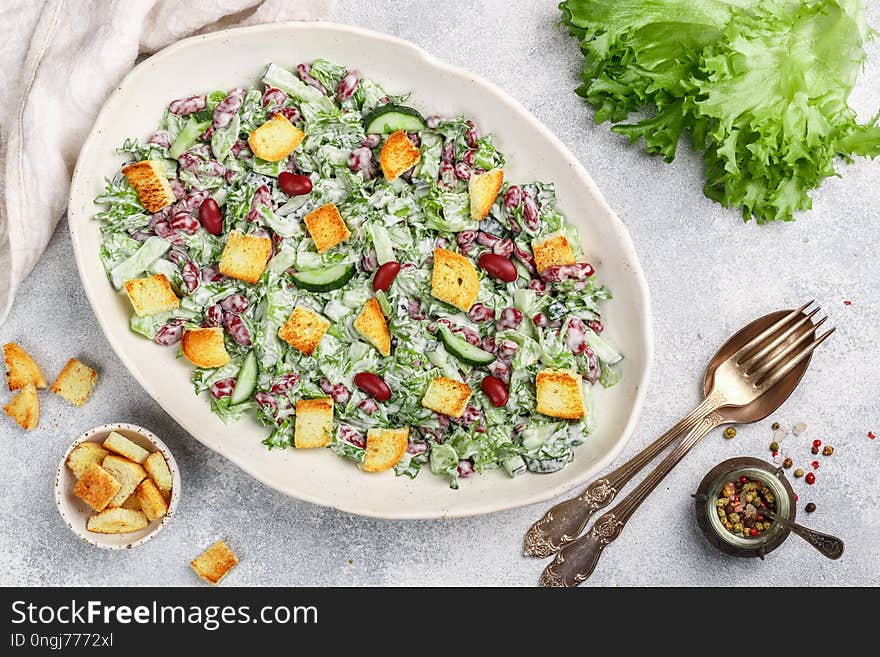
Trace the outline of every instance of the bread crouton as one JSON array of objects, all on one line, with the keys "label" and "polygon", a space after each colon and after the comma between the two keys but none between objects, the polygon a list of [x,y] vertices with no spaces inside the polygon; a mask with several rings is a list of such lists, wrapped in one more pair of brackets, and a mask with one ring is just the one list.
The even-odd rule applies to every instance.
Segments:
[{"label": "bread crouton", "polygon": [[126,499],[123,503],[120,508],[138,511],[143,511],[140,503],[135,492]]},{"label": "bread crouton", "polygon": [[103,469],[110,473],[121,485],[118,491],[109,502],[109,506],[114,507],[121,506],[128,497],[133,493],[137,486],[146,476],[146,472],[143,467],[139,464],[122,457],[111,454],[106,457],[102,463]]},{"label": "bread crouton", "polygon": [[316,399],[305,399],[297,401],[296,408],[294,439],[294,447],[299,448],[311,448],[324,447],[330,444],[333,424],[333,400],[329,398],[318,398]]},{"label": "bread crouton", "polygon": [[125,282],[123,286],[135,312],[139,317],[148,316],[179,308],[179,300],[165,275],[160,273],[143,278],[137,278]]},{"label": "bread crouton", "polygon": [[171,490],[173,483],[173,478],[169,468],[165,459],[161,452],[157,451],[150,454],[143,463],[143,465],[148,474],[161,492],[167,492]]},{"label": "bread crouton", "polygon": [[564,370],[555,370],[547,369],[539,372],[536,376],[536,387],[537,411],[548,416],[565,419],[579,419],[584,416],[585,412],[582,393],[580,385],[580,376],[576,373]]},{"label": "bread crouton", "polygon": [[109,452],[96,442],[87,441],[81,443],[74,448],[67,457],[66,464],[68,468],[72,471],[75,477],[80,478],[83,474],[91,465],[100,464]]},{"label": "bread crouton", "polygon": [[409,437],[409,427],[394,429],[370,428],[367,433],[365,458],[363,469],[368,472],[380,472],[390,469],[400,461],[406,451]]},{"label": "bread crouton", "polygon": [[575,264],[576,260],[570,244],[566,236],[560,232],[551,235],[545,238],[532,240],[532,247],[536,268],[539,274],[549,267],[553,266]]},{"label": "bread crouton", "polygon": [[159,490],[151,479],[145,479],[137,485],[134,493],[140,505],[142,511],[150,522],[162,517],[167,513],[168,506]]},{"label": "bread crouton", "polygon": [[85,501],[94,510],[99,512],[106,508],[123,486],[108,470],[97,464],[92,464],[85,471],[76,483],[73,489],[73,493]]},{"label": "bread crouton", "polygon": [[150,160],[145,160],[128,165],[121,170],[136,194],[142,206],[150,213],[154,213],[176,201],[175,197],[161,162]]},{"label": "bread crouton", "polygon": [[108,450],[138,463],[143,464],[150,452],[118,433],[114,431],[109,434],[103,443],[103,447]]},{"label": "bread crouton", "polygon": [[403,173],[411,168],[420,161],[420,150],[416,147],[403,130],[399,130],[388,136],[380,152],[380,164],[386,179],[393,180]]},{"label": "bread crouton", "polygon": [[389,356],[391,351],[391,335],[383,312],[378,301],[375,297],[371,297],[366,303],[358,316],[353,323],[354,328],[363,338],[374,346],[384,356]]},{"label": "bread crouton", "polygon": [[207,328],[187,329],[184,333],[181,340],[182,350],[186,358],[197,367],[206,368],[215,368],[225,366],[231,359],[225,347],[223,329],[219,327],[209,327]]},{"label": "bread crouton", "polygon": [[340,214],[335,204],[327,203],[310,212],[303,218],[310,236],[314,242],[318,253],[323,253],[349,238],[351,233]]},{"label": "bread crouton", "polygon": [[283,340],[306,355],[311,355],[317,347],[330,325],[329,321],[305,306],[296,306],[287,321],[278,331],[278,336]]},{"label": "bread crouton", "polygon": [[481,174],[472,174],[468,181],[468,188],[471,218],[476,221],[481,221],[488,215],[503,184],[504,175],[502,169],[494,169]]},{"label": "bread crouton", "polygon": [[57,394],[76,406],[80,407],[86,403],[97,380],[97,372],[74,358],[71,358],[56,378],[51,387],[53,393]]},{"label": "bread crouton", "polygon": [[237,557],[227,545],[222,540],[218,540],[195,559],[191,562],[191,566],[198,576],[205,581],[213,585],[218,584],[231,570],[238,562]]},{"label": "bread crouton", "polygon": [[230,232],[219,263],[219,270],[225,275],[252,284],[258,283],[272,254],[272,243],[271,238],[245,234],[234,230]]},{"label": "bread crouton", "polygon": [[479,278],[476,270],[469,260],[460,254],[441,248],[435,248],[432,278],[432,296],[456,307],[465,312],[469,311],[479,293]]},{"label": "bread crouton", "polygon": [[298,147],[305,137],[305,133],[296,127],[283,115],[278,113],[250,133],[248,137],[248,144],[252,152],[258,157],[266,161],[275,162],[283,160],[294,150]]},{"label": "bread crouton", "polygon": [[40,404],[36,389],[33,385],[28,385],[17,394],[3,407],[5,412],[9,416],[24,429],[28,431],[35,429],[38,425],[40,412]]},{"label": "bread crouton", "polygon": [[28,353],[16,343],[6,343],[3,348],[6,367],[6,379],[9,390],[18,390],[24,388],[28,385],[32,385],[39,389],[45,389],[48,385],[44,374]]},{"label": "bread crouton", "polygon": [[146,516],[140,511],[119,507],[117,508],[110,508],[90,517],[87,523],[87,530],[95,533],[112,534],[129,533],[142,530],[147,527],[148,523]]},{"label": "bread crouton", "polygon": [[463,415],[473,390],[465,383],[444,377],[439,377],[431,381],[422,399],[422,406],[441,414],[455,418],[459,418]]}]

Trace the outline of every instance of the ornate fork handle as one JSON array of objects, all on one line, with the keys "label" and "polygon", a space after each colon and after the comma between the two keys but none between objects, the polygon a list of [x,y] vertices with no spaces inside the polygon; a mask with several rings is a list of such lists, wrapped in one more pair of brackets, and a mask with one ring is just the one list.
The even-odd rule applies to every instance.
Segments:
[{"label": "ornate fork handle", "polygon": [[614,508],[600,517],[588,532],[559,551],[553,561],[545,568],[540,581],[542,586],[577,586],[584,581],[592,574],[605,547],[619,536],[625,524],[635,511],[663,479],[686,454],[695,445],[710,431],[725,421],[719,413],[713,411],[698,422],[672,452],[629,494]]},{"label": "ornate fork handle", "polygon": [[595,512],[611,503],[619,492],[631,479],[658,455],[676,438],[683,433],[692,429],[700,420],[723,404],[720,394],[714,391],[709,396],[663,435],[628,461],[607,475],[591,483],[581,495],[557,504],[546,512],[542,518],[532,525],[525,535],[523,546],[523,555],[543,558],[548,557],[575,540],[581,533]]}]

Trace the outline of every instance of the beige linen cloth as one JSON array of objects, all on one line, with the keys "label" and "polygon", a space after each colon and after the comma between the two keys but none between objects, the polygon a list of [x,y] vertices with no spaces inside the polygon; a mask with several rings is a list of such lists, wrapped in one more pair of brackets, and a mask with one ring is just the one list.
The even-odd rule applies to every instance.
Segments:
[{"label": "beige linen cloth", "polygon": [[104,100],[141,55],[152,53],[184,37],[230,27],[280,21],[325,19],[331,17],[335,0],[0,0],[0,325],[6,319],[17,290],[40,257],[66,207],[70,180],[78,153]]}]

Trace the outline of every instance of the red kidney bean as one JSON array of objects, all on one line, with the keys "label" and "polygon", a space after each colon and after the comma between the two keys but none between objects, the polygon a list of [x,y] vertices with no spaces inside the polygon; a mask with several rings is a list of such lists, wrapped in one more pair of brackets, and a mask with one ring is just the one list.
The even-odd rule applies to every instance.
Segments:
[{"label": "red kidney bean", "polygon": [[444,237],[438,237],[435,241],[435,248],[445,248],[449,246],[450,240]]},{"label": "red kidney bean", "polygon": [[467,119],[466,124],[470,126],[465,134],[465,138],[468,145],[472,148],[476,148],[478,144],[476,143],[479,138],[479,133],[473,122]]},{"label": "red kidney bean", "polygon": [[473,475],[475,471],[472,461],[465,459],[461,459],[463,460],[459,460],[457,469],[458,475],[462,478],[467,478]]},{"label": "red kidney bean", "polygon": [[373,158],[372,150],[364,145],[353,150],[350,154],[348,160],[348,166],[351,171],[355,173],[362,173],[365,180],[370,180],[374,178],[378,175],[378,167]]},{"label": "red kidney bean", "polygon": [[476,240],[477,244],[491,249],[502,239],[490,233],[482,231],[477,232]]},{"label": "red kidney bean", "polygon": [[172,229],[180,233],[187,235],[192,235],[196,233],[201,225],[199,223],[190,213],[180,212],[172,216],[169,224]]},{"label": "red kidney bean", "polygon": [[540,216],[538,204],[530,192],[525,192],[523,200],[523,218],[527,229],[535,233],[540,227]]},{"label": "red kidney bean", "polygon": [[366,134],[364,140],[360,144],[360,146],[372,149],[378,147],[381,142],[382,138],[380,134],[370,133],[371,134]]},{"label": "red kidney bean", "polygon": [[211,159],[199,167],[198,173],[204,177],[225,177],[227,173],[226,167],[216,160]]},{"label": "red kidney bean", "polygon": [[371,416],[380,409],[378,405],[373,399],[363,399],[358,405],[358,408],[367,414]]},{"label": "red kidney bean", "polygon": [[514,244],[513,255],[527,268],[530,273],[534,273],[536,270],[533,255]]},{"label": "red kidney bean", "polygon": [[202,327],[218,327],[222,325],[223,319],[223,312],[221,306],[218,304],[213,304],[206,309],[204,321],[202,323]]},{"label": "red kidney bean", "polygon": [[532,321],[536,326],[541,327],[546,327],[548,324],[548,317],[543,313],[537,313],[532,317]]},{"label": "red kidney bean", "polygon": [[410,299],[407,304],[408,313],[412,319],[417,320],[423,320],[427,318],[421,311],[421,306],[419,301],[414,299]]},{"label": "red kidney bean", "polygon": [[201,275],[202,280],[208,283],[222,282],[226,280],[226,276],[220,272],[218,265],[212,265],[208,265],[202,268]]},{"label": "red kidney bean", "polygon": [[468,180],[471,176],[471,168],[465,162],[461,161],[456,163],[454,167],[454,172],[457,177],[462,180]]},{"label": "red kidney bean", "polygon": [[178,203],[173,206],[173,212],[192,212],[199,208],[201,204],[210,195],[206,190],[194,189],[190,192],[185,194]]},{"label": "red kidney bean", "polygon": [[466,151],[462,157],[461,161],[468,165],[469,167],[473,167],[476,153],[475,149],[471,149]]},{"label": "red kidney bean", "polygon": [[366,272],[370,273],[374,271],[379,267],[377,257],[374,249],[370,249],[361,259],[361,268]]},{"label": "red kidney bean", "polygon": [[270,388],[270,392],[274,394],[280,394],[285,392],[294,387],[299,382],[299,374],[292,372],[283,374],[274,380]]},{"label": "red kidney bean", "polygon": [[157,235],[158,236],[168,240],[175,245],[185,245],[185,240],[175,231],[171,228],[167,222],[161,221],[155,224],[154,229]]},{"label": "red kidney bean", "polygon": [[373,278],[372,287],[374,291],[383,291],[387,292],[401,269],[401,265],[395,261],[390,261],[381,265],[377,270]]},{"label": "red kidney bean", "polygon": [[272,395],[263,391],[259,391],[254,395],[254,399],[264,413],[274,418],[277,414],[279,408],[277,399]]},{"label": "red kidney bean", "polygon": [[214,126],[209,126],[198,138],[199,141],[204,142],[203,146],[204,145],[208,145],[210,142],[212,137],[215,130]]},{"label": "red kidney bean", "polygon": [[509,398],[509,394],[505,383],[499,378],[490,375],[483,378],[481,382],[481,389],[489,398],[493,406],[500,408],[506,405]]},{"label": "red kidney bean", "polygon": [[566,330],[565,342],[569,349],[576,355],[582,354],[587,349],[586,336],[586,327],[583,322],[578,318],[574,317],[569,320]]},{"label": "red kidney bean", "polygon": [[280,190],[289,196],[296,196],[309,194],[313,188],[313,184],[311,180],[308,176],[295,174],[284,170],[278,177],[278,183]]},{"label": "red kidney bean", "polygon": [[150,144],[156,145],[166,149],[170,147],[172,143],[168,131],[160,130],[153,134],[150,138],[148,142]]},{"label": "red kidney bean", "polygon": [[169,346],[178,342],[182,336],[184,319],[174,319],[160,328],[155,336],[154,341],[158,344],[165,346]]},{"label": "red kidney bean", "polygon": [[223,310],[239,314],[247,310],[249,303],[246,297],[238,293],[233,293],[221,300],[219,304]]},{"label": "red kidney bean", "polygon": [[448,319],[444,318],[439,318],[434,322],[430,323],[428,326],[428,331],[431,333],[435,333],[439,326],[444,326],[450,329],[456,328],[454,324]]},{"label": "red kidney bean", "polygon": [[505,210],[511,212],[520,206],[523,200],[523,196],[521,188],[515,185],[511,185],[505,194],[503,204]]},{"label": "red kidney bean", "polygon": [[185,263],[181,271],[181,277],[188,294],[192,294],[198,287],[200,283],[198,266],[194,262],[190,261]]},{"label": "red kidney bean", "polygon": [[597,358],[594,352],[588,346],[583,354],[587,357],[588,366],[587,369],[587,380],[591,383],[595,383],[601,375],[601,369]]},{"label": "red kidney bean", "polygon": [[478,259],[478,265],[490,276],[504,282],[512,282],[516,280],[518,275],[516,268],[509,259],[501,255],[486,252],[480,255]]},{"label": "red kidney bean", "polygon": [[416,455],[424,453],[428,450],[428,445],[423,442],[413,442],[408,443],[406,451],[412,455]]},{"label": "red kidney bean", "polygon": [[392,391],[383,378],[373,373],[367,372],[362,372],[354,375],[354,382],[357,388],[379,401],[385,403],[392,397]]},{"label": "red kidney bean", "polygon": [[498,346],[497,353],[498,358],[504,362],[508,362],[512,359],[519,347],[517,343],[508,339],[503,339]]},{"label": "red kidney bean", "polygon": [[457,423],[465,426],[469,426],[481,422],[484,418],[480,410],[474,406],[468,405],[460,419],[455,420]]},{"label": "red kidney bean", "polygon": [[535,291],[537,296],[543,296],[547,291],[547,284],[543,280],[539,279],[531,279],[528,285],[528,289]]},{"label": "red kidney bean", "polygon": [[263,94],[261,102],[263,107],[266,108],[267,112],[270,116],[281,109],[288,102],[288,95],[283,91],[273,87],[267,87]]},{"label": "red kidney bean", "polygon": [[458,334],[466,340],[469,344],[480,347],[482,340],[480,336],[476,331],[467,327],[461,327],[454,332]]},{"label": "red kidney bean", "polygon": [[181,168],[196,174],[198,173],[198,166],[204,160],[190,150],[181,154],[178,158],[178,163]]},{"label": "red kidney bean", "polygon": [[267,185],[260,185],[255,191],[248,214],[246,216],[247,221],[254,222],[261,220],[262,216],[260,208],[265,206],[272,210],[272,204],[271,193]]},{"label": "red kidney bean", "polygon": [[185,187],[181,181],[177,178],[172,178],[168,180],[172,190],[172,191],[176,199],[183,199],[186,195],[186,191]]},{"label": "red kidney bean", "polygon": [[199,219],[202,225],[208,233],[217,236],[221,235],[223,230],[223,217],[218,203],[213,198],[208,197],[199,205]]},{"label": "red kidney bean", "polygon": [[493,253],[508,258],[512,255],[513,249],[513,242],[510,238],[506,238],[498,241],[493,247]]},{"label": "red kidney bean", "polygon": [[602,333],[604,329],[604,323],[598,320],[587,320],[586,323],[587,327],[593,331],[598,334]]},{"label": "red kidney bean", "polygon": [[237,381],[237,377],[232,377],[219,380],[213,383],[210,388],[210,394],[216,399],[221,399],[232,395]]},{"label": "red kidney bean", "polygon": [[445,187],[453,187],[456,183],[456,178],[453,165],[447,162],[441,162],[439,167],[438,176],[438,182]]},{"label": "red kidney bean", "polygon": [[235,342],[243,346],[251,346],[252,342],[250,331],[245,323],[239,315],[231,312],[225,312],[223,316],[223,323],[225,328]]},{"label": "red kidney bean", "polygon": [[341,80],[338,86],[336,94],[337,99],[341,102],[348,100],[356,91],[360,80],[360,75],[358,71],[354,70],[348,70],[344,77]]},{"label": "red kidney bean", "polygon": [[231,150],[233,156],[239,159],[247,159],[251,158],[253,154],[250,150],[248,143],[244,140],[239,139],[232,145]]},{"label": "red kidney bean", "polygon": [[445,140],[441,152],[441,162],[453,164],[455,159],[455,144],[453,140]]},{"label": "red kidney bean", "polygon": [[232,118],[239,110],[243,102],[246,93],[244,89],[235,89],[226,96],[215,108],[213,116],[212,128],[215,130],[222,128],[229,124]]},{"label": "red kidney bean", "polygon": [[292,106],[281,109],[278,113],[286,118],[292,123],[298,122],[301,118],[301,112],[298,107]]},{"label": "red kidney bean", "polygon": [[565,280],[572,280],[583,281],[593,275],[594,271],[593,267],[588,263],[577,263],[569,265],[557,265],[546,268],[542,273],[541,277],[544,281],[551,282],[561,282]]},{"label": "red kidney bean", "polygon": [[467,315],[471,320],[478,323],[487,321],[494,320],[495,314],[494,309],[482,303],[475,303],[468,312]]},{"label": "red kidney bean", "polygon": [[472,243],[477,239],[478,231],[472,230],[465,230],[460,232],[456,236],[456,241],[459,246],[463,246],[468,245]]},{"label": "red kidney bean", "polygon": [[323,391],[331,397],[335,403],[346,403],[350,397],[350,391],[342,384],[333,384],[325,377],[321,377],[323,378],[319,381],[319,385]]},{"label": "red kidney bean", "polygon": [[167,252],[166,257],[172,263],[179,267],[181,267],[189,262],[189,258],[185,251],[174,247]]},{"label": "red kidney bean", "polygon": [[309,64],[301,64],[296,67],[296,71],[301,80],[307,84],[317,89],[323,94],[327,94],[327,91],[323,84],[310,74],[311,68]]},{"label": "red kidney bean", "polygon": [[497,349],[497,344],[495,338],[490,336],[482,338],[481,347],[483,350],[494,354]]},{"label": "red kidney bean", "polygon": [[518,308],[509,307],[502,310],[497,325],[499,330],[516,329],[523,320],[523,314]]},{"label": "red kidney bean", "polygon": [[366,440],[363,434],[349,425],[344,424],[340,424],[338,430],[338,438],[343,441],[362,448],[366,448]]},{"label": "red kidney bean", "polygon": [[426,124],[427,128],[432,129],[432,130],[438,128],[440,123],[441,119],[438,115],[433,115],[426,117]]},{"label": "red kidney bean", "polygon": [[179,99],[173,101],[169,104],[168,109],[170,113],[178,115],[188,115],[203,110],[207,107],[206,97],[203,95],[199,96],[192,96]]},{"label": "red kidney bean", "polygon": [[411,143],[417,148],[419,147],[421,142],[419,134],[415,132],[408,132],[407,136]]},{"label": "red kidney bean", "polygon": [[151,230],[138,230],[131,234],[131,238],[140,243],[144,242],[151,236],[155,235],[155,232]]},{"label": "red kidney bean", "polygon": [[505,383],[509,383],[511,371],[510,365],[501,361],[497,360],[487,366],[491,374]]}]

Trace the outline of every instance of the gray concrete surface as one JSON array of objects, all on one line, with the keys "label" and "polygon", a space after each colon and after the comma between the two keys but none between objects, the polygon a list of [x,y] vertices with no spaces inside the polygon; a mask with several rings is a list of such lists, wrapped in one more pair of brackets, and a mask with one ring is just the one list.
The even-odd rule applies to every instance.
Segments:
[{"label": "gray concrete surface", "polygon": [[[723,558],[706,544],[694,524],[689,496],[706,470],[727,457],[746,454],[766,457],[771,421],[743,428],[732,442],[714,433],[672,473],[604,556],[592,585],[880,585],[880,440],[868,440],[869,430],[879,435],[878,376],[880,350],[877,253],[880,243],[880,162],[840,166],[842,178],[829,180],[815,196],[814,210],[791,225],[750,225],[702,197],[699,160],[683,151],[672,166],[650,159],[602,127],[592,126],[590,110],[573,94],[580,63],[576,43],[558,28],[555,4],[523,0],[367,3],[341,0],[337,12],[338,20],[410,39],[442,59],[467,67],[500,85],[534,112],[579,157],[631,231],[652,289],[657,349],[653,380],[639,427],[625,454],[631,454],[657,436],[697,400],[697,382],[708,357],[733,328],[765,312],[815,298],[826,308],[839,331],[817,355],[802,385],[775,418],[784,424],[807,422],[809,438],[818,437],[837,447],[834,456],[823,459],[815,487],[796,482],[801,505],[814,500],[819,509],[807,520],[846,539],[846,555],[830,564],[794,537],[763,563]],[[357,517],[290,499],[270,490],[188,436],[146,395],[115,357],[95,321],[79,283],[66,226],[61,225],[39,267],[27,281],[0,338],[28,344],[51,377],[71,353],[97,365],[102,376],[92,401],[77,411],[50,394],[42,394],[43,420],[38,431],[25,435],[4,419],[0,424],[0,514],[0,585],[199,585],[187,562],[219,535],[225,537],[242,558],[227,585],[534,585],[544,563],[520,557],[521,534],[545,507],[534,506],[477,518],[446,521],[390,522]],[[165,438],[179,460],[187,484],[177,519],[155,541],[129,553],[105,553],[81,544],[60,522],[51,494],[52,472],[72,435],[112,419],[148,425]],[[880,45],[876,44],[852,102],[865,119],[880,108]],[[812,460],[805,438],[794,451],[798,464]],[[880,5],[871,2],[871,23],[880,26]]]}]

